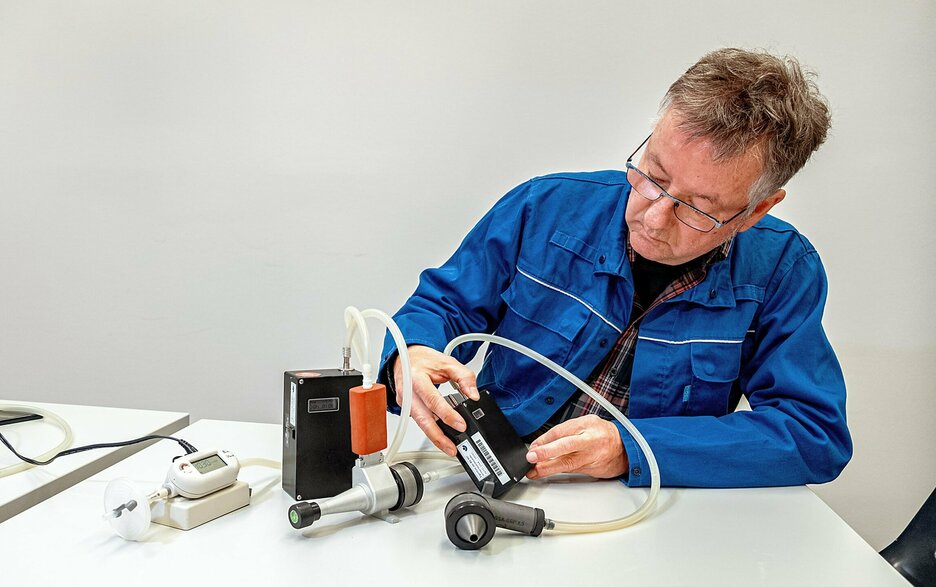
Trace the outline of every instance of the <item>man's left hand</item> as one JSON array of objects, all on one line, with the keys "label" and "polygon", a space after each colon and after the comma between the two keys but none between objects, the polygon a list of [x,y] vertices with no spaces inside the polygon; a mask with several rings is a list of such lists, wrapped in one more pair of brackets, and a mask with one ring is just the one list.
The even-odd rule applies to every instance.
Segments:
[{"label": "man's left hand", "polygon": [[568,420],[554,427],[538,438],[531,445],[526,459],[535,465],[526,475],[530,480],[560,473],[579,473],[599,478],[612,478],[624,474],[628,468],[628,461],[618,429],[614,424],[595,415],[590,415]]}]

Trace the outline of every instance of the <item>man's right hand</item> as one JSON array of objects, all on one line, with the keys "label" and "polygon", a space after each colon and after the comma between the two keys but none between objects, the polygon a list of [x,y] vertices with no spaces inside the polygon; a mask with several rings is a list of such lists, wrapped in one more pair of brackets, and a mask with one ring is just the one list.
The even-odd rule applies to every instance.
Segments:
[{"label": "man's right hand", "polygon": [[[467,428],[464,420],[443,398],[435,386],[452,380],[458,387],[463,395],[474,400],[480,399],[475,374],[469,369],[453,358],[426,346],[413,345],[408,347],[413,385],[413,398],[411,410],[411,416],[433,444],[450,456],[456,456],[456,447],[445,435],[436,423],[437,418],[459,431],[463,431]],[[394,359],[393,372],[397,403],[402,406],[403,393],[402,363],[399,356]]]}]

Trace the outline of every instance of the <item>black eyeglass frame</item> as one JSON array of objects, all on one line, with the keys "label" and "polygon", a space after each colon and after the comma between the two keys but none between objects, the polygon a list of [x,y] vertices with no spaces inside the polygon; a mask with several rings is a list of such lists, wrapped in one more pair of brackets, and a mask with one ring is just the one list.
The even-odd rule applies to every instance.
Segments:
[{"label": "black eyeglass frame", "polygon": [[632,162],[633,158],[648,141],[652,136],[652,132],[634,151],[627,159],[625,164],[627,169],[632,169],[642,177],[653,184],[660,192],[656,198],[649,198],[642,193],[635,189],[643,197],[649,201],[657,201],[661,196],[665,196],[674,201],[677,206],[682,205],[698,213],[713,222],[713,226],[706,230],[690,225],[675,214],[675,206],[673,211],[676,218],[682,223],[692,229],[703,233],[707,233],[717,228],[721,228],[732,221],[736,219],[749,210],[749,206],[747,206],[731,217],[725,220],[720,220],[690,204],[670,194],[664,189],[654,180],[638,168]]}]

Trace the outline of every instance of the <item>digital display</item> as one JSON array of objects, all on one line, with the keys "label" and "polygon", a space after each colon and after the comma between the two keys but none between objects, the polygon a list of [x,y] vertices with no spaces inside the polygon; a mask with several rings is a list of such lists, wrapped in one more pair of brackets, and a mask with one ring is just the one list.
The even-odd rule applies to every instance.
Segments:
[{"label": "digital display", "polygon": [[224,467],[227,464],[217,455],[213,455],[196,461],[191,462],[192,466],[200,473],[204,474]]},{"label": "digital display", "polygon": [[339,411],[339,398],[335,397],[330,398],[310,399],[308,401],[308,413],[331,412]]}]

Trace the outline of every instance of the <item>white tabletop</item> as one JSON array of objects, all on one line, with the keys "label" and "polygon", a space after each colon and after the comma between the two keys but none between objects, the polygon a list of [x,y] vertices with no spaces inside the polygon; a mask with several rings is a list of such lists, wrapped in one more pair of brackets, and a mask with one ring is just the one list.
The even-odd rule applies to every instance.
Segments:
[{"label": "white tabletop", "polygon": [[[287,521],[287,508],[294,502],[279,486],[279,471],[254,466],[242,469],[240,477],[253,487],[252,505],[187,532],[154,525],[145,542],[127,542],[115,535],[101,518],[106,482],[124,475],[153,488],[162,481],[170,459],[182,451],[165,440],[0,525],[1,568],[10,585],[94,584],[99,585],[162,585],[185,578],[183,584],[231,585],[498,585],[519,582],[542,585],[655,585],[906,586],[905,581],[807,487],[729,490],[664,489],[656,513],[632,528],[604,534],[530,537],[500,530],[489,545],[478,551],[459,551],[448,541],[443,528],[443,508],[453,494],[474,488],[463,474],[427,486],[424,499],[395,525],[356,513],[326,516],[304,531],[294,530]],[[618,482],[566,477],[557,481],[527,482],[509,494],[510,499],[543,508],[549,518],[571,521],[600,520],[628,513],[643,499],[645,490],[630,490]],[[178,434],[200,449],[227,448],[242,458],[281,459],[281,428],[276,425],[201,420]],[[413,448],[422,434],[412,425],[405,446]]]},{"label": "white tabletop", "polygon": [[[0,478],[0,523],[148,446],[149,442],[120,448],[98,449],[61,457],[49,465],[33,468]],[[171,412],[44,403],[28,401],[0,400],[0,405],[13,404],[38,407],[50,411],[64,419],[72,429],[74,438],[70,448],[95,443],[124,441],[150,434],[169,435],[189,424],[188,414]],[[0,431],[23,456],[35,457],[55,447],[64,437],[63,430],[44,419],[1,426]],[[22,462],[5,447],[0,444],[0,468]]]}]

